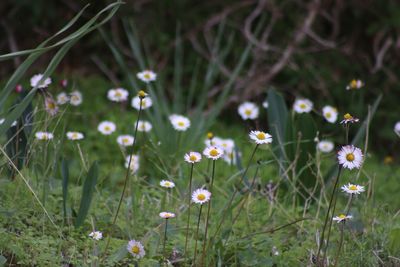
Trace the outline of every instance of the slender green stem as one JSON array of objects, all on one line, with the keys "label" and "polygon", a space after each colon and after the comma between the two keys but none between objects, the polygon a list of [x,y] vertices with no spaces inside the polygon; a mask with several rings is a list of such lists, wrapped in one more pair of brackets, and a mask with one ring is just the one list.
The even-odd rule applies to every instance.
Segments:
[{"label": "slender green stem", "polygon": [[195,243],[194,254],[193,265],[195,265],[196,264],[197,250],[198,237],[200,221],[201,217],[202,209],[203,205],[201,203],[198,217],[196,233],[195,238]]},{"label": "slender green stem", "polygon": [[163,256],[165,260],[167,259],[166,254],[166,247],[167,231],[168,223],[168,219],[166,219],[165,222],[164,238],[163,243]]},{"label": "slender green stem", "polygon": [[[338,266],[337,265],[339,259],[339,256],[341,252],[342,244],[343,246],[344,234],[345,221],[346,223],[345,219],[342,223],[341,228],[341,232],[339,245],[338,250],[335,257],[334,266]],[[349,203],[347,207],[346,216],[348,216],[350,210],[351,204],[352,206],[353,195],[351,194],[350,196]]]},{"label": "slender green stem", "polygon": [[77,142],[78,153],[79,153],[83,166],[86,171],[88,171],[88,169],[84,158],[83,153],[80,146],[79,142]]},{"label": "slender green stem", "polygon": [[[136,143],[138,128],[138,126],[142,110],[142,102],[143,98],[140,98],[139,109],[138,116],[135,127],[133,144],[132,147],[132,152],[129,157],[128,166],[126,173],[125,178],[123,189],[118,203],[117,209],[115,214],[110,228],[115,225],[120,209],[124,196],[129,178],[131,162],[132,161],[132,157],[133,149]],[[109,246],[110,242],[111,235],[109,235],[107,239],[107,242],[105,247],[103,256],[105,256],[105,252],[106,253]]]},{"label": "slender green stem", "polygon": [[[226,214],[232,204],[233,201],[235,197],[238,192],[238,188],[235,188],[235,190],[230,199],[225,209],[224,210],[221,220],[219,223],[215,232],[213,235],[214,238],[218,233],[226,217]],[[253,158],[259,145],[257,144],[254,149],[245,170],[242,175],[240,180],[238,184],[241,184],[245,177],[247,173]]]},{"label": "slender green stem", "polygon": [[[209,221],[211,206],[211,197],[208,203],[208,207],[206,219],[205,230],[204,238],[203,243],[202,256],[202,260],[201,258],[202,264],[201,264],[203,267],[203,262],[205,257],[206,251],[207,237]],[[210,191],[212,197],[213,191],[213,185],[215,172],[215,168],[216,160],[213,160],[212,169],[212,173],[210,185]]]},{"label": "slender green stem", "polygon": [[[319,260],[321,249],[323,245],[325,234],[326,226],[327,226],[332,205],[334,199],[340,176],[342,168],[343,167],[339,166],[338,174],[337,175],[333,190],[330,200],[327,213],[326,212],[325,220],[323,228],[320,239],[317,255],[317,264],[319,264]],[[327,245],[328,247],[328,244]]]},{"label": "slender green stem", "polygon": [[188,193],[189,191],[188,202],[188,215],[187,220],[186,233],[185,246],[184,255],[186,256],[187,251],[188,237],[189,232],[190,214],[191,203],[192,185],[192,179],[193,175],[194,163],[192,163],[191,166],[190,176],[189,183],[189,188]]}]

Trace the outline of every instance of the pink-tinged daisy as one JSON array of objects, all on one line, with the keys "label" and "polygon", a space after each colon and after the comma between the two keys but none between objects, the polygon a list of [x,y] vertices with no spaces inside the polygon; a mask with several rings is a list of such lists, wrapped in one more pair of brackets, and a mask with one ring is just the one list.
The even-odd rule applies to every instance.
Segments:
[{"label": "pink-tinged daisy", "polygon": [[208,158],[211,159],[216,160],[223,156],[223,150],[220,148],[216,146],[211,146],[204,149],[203,154],[204,155]]}]

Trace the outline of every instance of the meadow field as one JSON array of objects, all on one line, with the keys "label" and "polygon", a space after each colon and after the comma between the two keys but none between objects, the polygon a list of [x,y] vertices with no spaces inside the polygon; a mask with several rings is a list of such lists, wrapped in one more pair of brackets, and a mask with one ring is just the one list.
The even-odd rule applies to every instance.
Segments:
[{"label": "meadow field", "polygon": [[[369,72],[342,56],[326,53],[321,61],[313,54],[308,58],[300,52],[291,62],[284,60],[286,66],[280,75],[273,73],[280,63],[255,76],[265,51],[255,38],[267,39],[269,6],[262,1],[236,3],[242,8],[255,5],[245,23],[253,17],[256,26],[244,29],[245,43],[238,36],[236,20],[220,20],[212,31],[212,40],[205,38],[205,44],[188,35],[193,47],[189,49],[179,22],[170,49],[152,50],[154,43],[143,41],[146,35],[140,25],[127,15],[131,3],[117,1],[103,6],[95,12],[85,5],[71,15],[60,28],[28,49],[1,50],[0,60],[7,70],[0,80],[0,266],[353,266],[400,266],[400,174],[399,165],[400,113],[395,65],[385,62],[385,54],[392,45],[392,40],[375,66],[377,72]],[[319,1],[310,1],[303,29],[324,9]],[[91,55],[76,50],[89,44],[97,43]],[[77,62],[87,62],[92,59],[92,68],[71,68]],[[121,14],[126,17],[115,25],[115,18]],[[110,24],[123,29],[117,35]],[[14,61],[13,68],[5,63]]]}]

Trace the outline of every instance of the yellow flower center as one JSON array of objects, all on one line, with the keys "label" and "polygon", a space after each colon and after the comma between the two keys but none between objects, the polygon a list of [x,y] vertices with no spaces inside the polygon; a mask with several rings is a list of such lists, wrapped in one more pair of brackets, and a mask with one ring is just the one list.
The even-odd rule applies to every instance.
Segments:
[{"label": "yellow flower center", "polygon": [[267,137],[266,136],[263,132],[261,132],[257,134],[257,138],[261,140],[263,140]]},{"label": "yellow flower center", "polygon": [[129,142],[128,138],[124,138],[122,139],[123,143],[128,143]]},{"label": "yellow flower center", "polygon": [[54,102],[50,101],[49,101],[47,105],[48,109],[52,110],[56,108],[56,106]]},{"label": "yellow flower center", "polygon": [[218,150],[214,149],[213,148],[210,152],[210,155],[214,157],[218,156],[219,154]]},{"label": "yellow flower center", "polygon": [[196,161],[197,159],[198,158],[194,155],[190,155],[189,159],[191,160],[189,161]]},{"label": "yellow flower center", "polygon": [[133,252],[131,253],[138,254],[140,252],[140,248],[139,247],[135,245],[136,246],[133,246],[131,250]]},{"label": "yellow flower center", "polygon": [[348,113],[347,112],[344,116],[344,119],[349,120],[353,118],[352,115],[351,115]]},{"label": "yellow flower center", "polygon": [[354,161],[355,157],[353,153],[350,153],[346,155],[346,160],[351,162]]},{"label": "yellow flower center", "polygon": [[141,129],[144,130],[146,129],[144,128],[146,128],[144,123],[143,122],[140,126]]},{"label": "yellow flower center", "polygon": [[150,79],[151,77],[152,76],[148,73],[145,73],[144,76],[145,79]]},{"label": "yellow flower center", "polygon": [[146,102],[144,98],[143,100],[142,98],[141,105],[142,108],[146,106]]},{"label": "yellow flower center", "polygon": [[111,128],[109,126],[105,126],[104,129],[106,131],[111,131]]},{"label": "yellow flower center", "polygon": [[197,199],[201,201],[205,200],[206,198],[207,197],[203,194],[201,193],[197,195]]},{"label": "yellow flower center", "polygon": [[120,91],[116,91],[115,94],[116,97],[121,97],[122,95]]},{"label": "yellow flower center", "polygon": [[328,112],[324,115],[328,118],[331,118],[332,114],[329,112]]},{"label": "yellow flower center", "polygon": [[345,219],[346,217],[344,214],[340,214],[338,217],[341,219]]},{"label": "yellow flower center", "polygon": [[77,133],[73,133],[72,136],[73,140],[74,139],[78,138],[78,134]]},{"label": "yellow flower center", "polygon": [[250,115],[252,114],[252,110],[248,109],[246,109],[245,112],[245,114],[249,116]]},{"label": "yellow flower center", "polygon": [[306,109],[307,107],[307,105],[303,103],[302,103],[299,105],[301,109]]},{"label": "yellow flower center", "polygon": [[180,121],[176,124],[178,124],[178,126],[183,127],[185,125],[184,122]]},{"label": "yellow flower center", "polygon": [[354,78],[350,83],[350,87],[352,88],[356,88],[357,86],[357,82]]},{"label": "yellow flower center", "polygon": [[357,186],[356,185],[352,185],[348,187],[350,188],[349,189],[353,191],[357,190]]},{"label": "yellow flower center", "polygon": [[80,100],[79,99],[78,96],[73,95],[72,97],[71,95],[71,100],[76,101]]},{"label": "yellow flower center", "polygon": [[167,186],[167,187],[171,185],[170,182],[165,182],[165,186]]}]

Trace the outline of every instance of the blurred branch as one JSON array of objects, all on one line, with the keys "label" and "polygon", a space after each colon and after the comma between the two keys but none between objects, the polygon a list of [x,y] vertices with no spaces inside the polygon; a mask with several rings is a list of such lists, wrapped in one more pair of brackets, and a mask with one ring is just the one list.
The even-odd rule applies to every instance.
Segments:
[{"label": "blurred branch", "polygon": [[[15,38],[13,30],[8,23],[4,20],[3,19],[1,23],[6,32],[8,40],[8,44],[10,49],[10,52],[15,52],[19,51]],[[21,64],[21,58],[19,57],[14,57],[13,60],[15,69],[16,68]]]},{"label": "blurred branch", "polygon": [[375,59],[375,64],[372,70],[372,73],[375,73],[381,69],[382,69],[383,61],[386,53],[393,43],[393,39],[390,37],[386,39],[384,43],[380,48],[376,54]]}]

